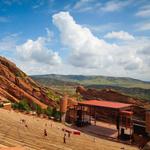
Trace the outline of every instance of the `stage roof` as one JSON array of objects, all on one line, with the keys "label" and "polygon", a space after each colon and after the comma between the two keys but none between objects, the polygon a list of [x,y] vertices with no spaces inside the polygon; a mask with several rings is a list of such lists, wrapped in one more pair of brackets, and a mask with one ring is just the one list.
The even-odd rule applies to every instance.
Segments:
[{"label": "stage roof", "polygon": [[115,109],[119,109],[126,108],[132,106],[132,104],[123,103],[117,102],[113,102],[101,100],[85,100],[87,101],[79,102],[79,105],[93,106],[102,107]]}]

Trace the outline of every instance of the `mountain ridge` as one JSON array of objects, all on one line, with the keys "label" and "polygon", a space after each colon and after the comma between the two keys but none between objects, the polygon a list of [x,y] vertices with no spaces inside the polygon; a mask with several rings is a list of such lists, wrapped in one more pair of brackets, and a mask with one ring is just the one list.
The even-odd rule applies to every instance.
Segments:
[{"label": "mountain ridge", "polygon": [[31,76],[31,78],[40,83],[47,86],[56,86],[60,89],[64,89],[64,85],[65,87],[69,86],[68,89],[74,88],[75,86],[82,85],[85,87],[89,88],[102,89],[107,88],[117,90],[117,91],[128,95],[133,97],[146,100],[150,100],[150,83],[148,82],[143,81],[135,79],[130,78],[118,77],[120,78],[114,77],[110,77],[100,76],[74,75],[61,75],[51,74],[47,74],[45,75],[37,75]]},{"label": "mountain ridge", "polygon": [[33,77],[36,76],[74,76],[89,77],[102,77],[111,78],[115,78],[119,79],[117,78],[124,79],[129,79],[142,82],[146,83],[150,83],[150,81],[142,80],[143,79],[138,79],[130,77],[122,77],[120,76],[116,77],[118,76],[113,76],[99,75],[93,75],[95,74],[91,75],[77,74],[57,74],[51,73],[53,74],[38,74],[28,75],[32,77],[33,75]]},{"label": "mountain ridge", "polygon": [[[68,75],[52,74],[46,74],[44,75],[32,75],[31,77],[35,79],[38,78],[47,78],[57,80],[63,81],[74,82],[81,84],[83,83],[83,84],[87,85],[91,84],[95,85],[99,84],[104,85],[103,83],[105,83],[105,85],[112,85],[116,86],[115,85],[119,86],[120,83],[121,87],[137,87],[142,88],[142,86],[144,86],[144,88],[150,89],[150,82],[132,78],[128,77],[114,77],[110,76],[94,75]],[[130,85],[133,84],[135,85]],[[142,84],[144,85],[140,85],[141,84]]]}]

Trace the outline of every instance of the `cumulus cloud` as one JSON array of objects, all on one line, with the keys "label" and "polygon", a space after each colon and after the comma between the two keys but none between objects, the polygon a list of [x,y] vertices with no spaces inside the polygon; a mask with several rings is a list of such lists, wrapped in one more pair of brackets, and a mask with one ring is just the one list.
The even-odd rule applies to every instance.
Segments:
[{"label": "cumulus cloud", "polygon": [[141,54],[146,55],[150,55],[150,44],[146,46],[140,51],[138,52]]},{"label": "cumulus cloud", "polygon": [[[106,70],[110,73],[113,68],[113,72],[115,70],[120,70],[121,72],[125,72],[125,70],[136,70],[140,70],[143,66],[143,59],[138,56],[137,53],[137,48],[140,48],[140,46],[135,45],[137,41],[136,42],[124,43],[123,45],[111,44],[102,39],[100,39],[92,34],[92,32],[87,28],[80,25],[76,23],[72,16],[67,12],[61,12],[54,15],[53,16],[53,23],[57,26],[60,31],[61,35],[61,39],[62,43],[70,49],[69,57],[68,59],[70,63],[74,66],[86,69],[95,69],[103,71]],[[133,37],[126,33],[126,39],[133,39]],[[130,48],[128,45],[129,43],[131,46]],[[124,38],[124,35],[123,37],[120,38]]]},{"label": "cumulus cloud", "polygon": [[127,40],[133,40],[136,38],[132,37],[134,36],[128,33],[129,32],[121,31],[117,32],[111,31],[113,32],[108,33],[103,37],[113,39]]},{"label": "cumulus cloud", "polygon": [[109,32],[113,30],[117,30],[119,28],[120,24],[121,23],[108,23],[106,24],[93,25],[85,24],[83,26],[88,28],[94,33],[104,33]]},{"label": "cumulus cloud", "polygon": [[[53,17],[53,20],[54,24],[58,27],[61,33],[61,37],[62,43],[66,46],[68,46],[71,51],[70,58],[69,58],[71,63],[76,66],[79,66],[84,67],[84,66],[92,68],[100,66],[106,66],[108,62],[113,61],[110,57],[108,51],[112,51],[117,48],[118,47],[114,44],[112,44],[112,45],[105,42],[105,41],[94,36],[88,28],[84,27],[83,27],[75,22],[71,15],[67,12],[61,12],[57,14],[56,13]],[[103,61],[104,57],[107,61]]]},{"label": "cumulus cloud", "polygon": [[[47,36],[43,37],[39,37],[36,39],[28,39],[23,43],[19,45],[13,44],[12,39],[16,39],[15,36],[16,35],[12,36],[10,44],[8,42],[10,37],[0,39],[0,50],[12,49],[10,48],[15,46],[16,50],[16,60],[13,60],[18,66],[26,72],[30,74],[43,74],[47,73],[66,74],[90,74],[118,76],[128,76],[148,80],[150,75],[150,57],[149,53],[150,43],[150,39],[147,37],[138,37],[136,36],[132,37],[136,40],[131,40],[130,34],[116,36],[123,40],[116,43],[110,43],[101,38],[96,37],[89,28],[88,26],[83,26],[77,23],[74,19],[69,12],[60,12],[53,15],[53,22],[60,32],[61,41],[63,44],[63,48],[61,49],[62,55],[62,60],[58,52],[55,51],[50,48],[53,40],[53,33],[47,29]],[[97,28],[101,29],[102,27],[100,26]]]},{"label": "cumulus cloud", "polygon": [[35,40],[29,39],[24,43],[20,45],[16,46],[17,53],[21,59],[23,59],[25,61],[32,61],[40,63],[46,63],[44,64],[54,65],[59,64],[61,63],[61,59],[58,53],[48,48],[47,43],[48,42],[50,41],[50,37],[49,36],[50,32],[48,32],[48,36],[47,38],[43,37],[39,37]]}]

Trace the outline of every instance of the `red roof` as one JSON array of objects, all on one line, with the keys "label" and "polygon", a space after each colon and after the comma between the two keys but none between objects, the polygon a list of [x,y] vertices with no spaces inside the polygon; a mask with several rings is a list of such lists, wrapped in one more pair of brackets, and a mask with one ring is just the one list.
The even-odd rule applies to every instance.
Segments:
[{"label": "red roof", "polygon": [[120,113],[124,115],[129,115],[129,116],[133,115],[133,112],[131,111],[121,111]]},{"label": "red roof", "polygon": [[132,106],[132,104],[129,104],[117,102],[113,102],[101,100],[87,100],[83,102],[79,102],[79,105],[84,105],[95,106],[108,108],[119,109]]}]

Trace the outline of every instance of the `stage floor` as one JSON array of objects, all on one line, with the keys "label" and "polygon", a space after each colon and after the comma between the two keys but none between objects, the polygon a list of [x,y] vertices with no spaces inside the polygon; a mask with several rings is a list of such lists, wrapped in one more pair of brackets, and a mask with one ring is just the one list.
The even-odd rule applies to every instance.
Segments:
[{"label": "stage floor", "polygon": [[[117,139],[118,137],[118,132],[115,124],[107,123],[99,121],[96,121],[96,126],[93,120],[92,124],[84,127],[78,128],[84,132],[87,132],[93,134],[97,136],[102,136],[108,138]],[[124,127],[125,131],[125,134],[130,134],[130,130],[125,128]]]}]

